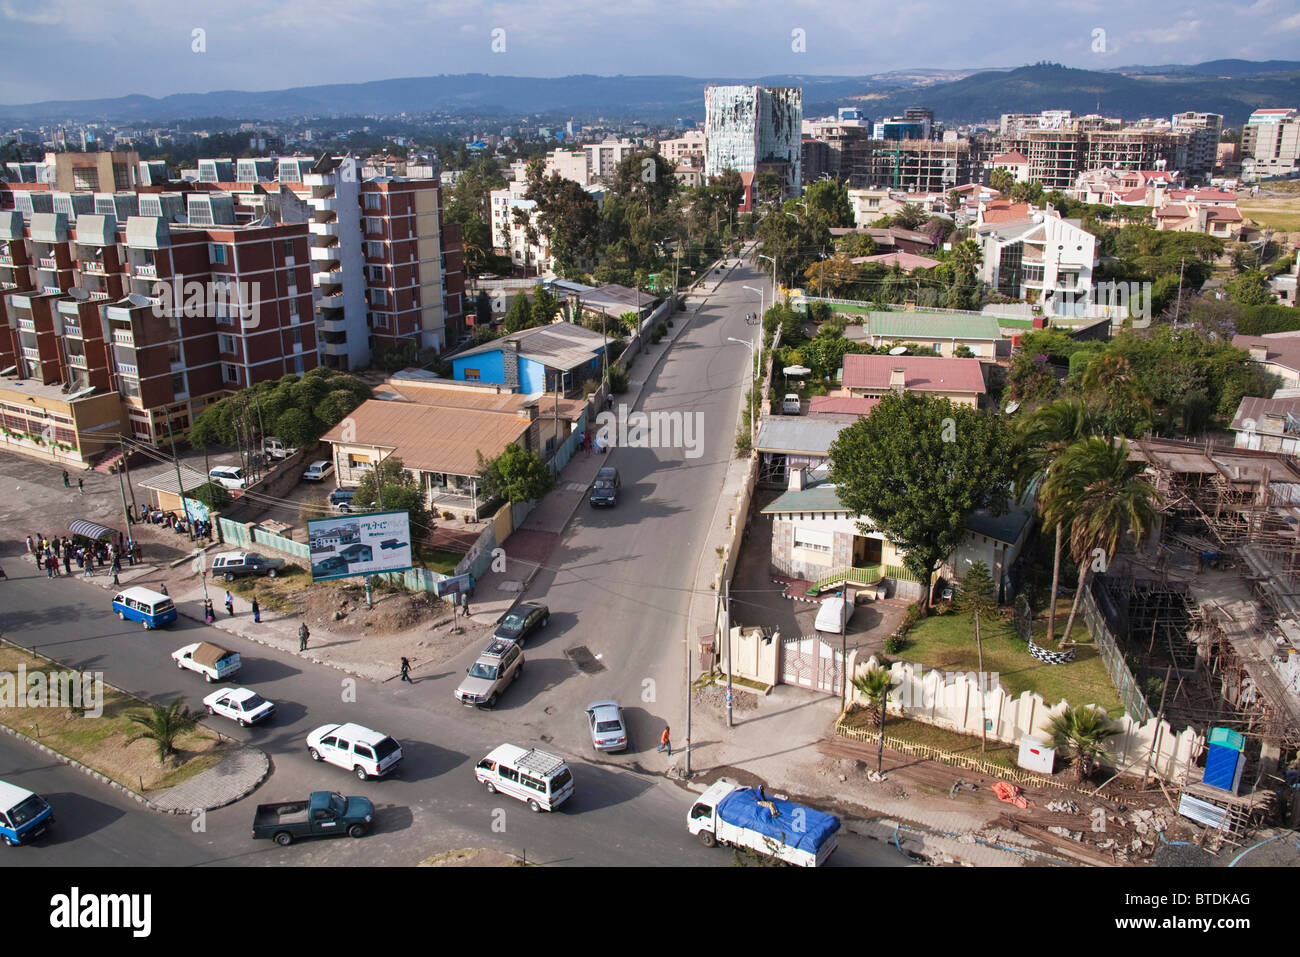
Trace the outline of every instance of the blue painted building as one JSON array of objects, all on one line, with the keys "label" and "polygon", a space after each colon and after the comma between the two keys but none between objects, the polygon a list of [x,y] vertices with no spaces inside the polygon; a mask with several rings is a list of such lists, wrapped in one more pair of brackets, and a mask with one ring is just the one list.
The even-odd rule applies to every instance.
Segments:
[{"label": "blue painted building", "polygon": [[513,333],[458,354],[452,360],[453,378],[457,380],[497,384],[526,395],[548,392],[576,395],[587,379],[601,380],[603,370],[604,336],[575,323],[557,322],[549,325]]}]

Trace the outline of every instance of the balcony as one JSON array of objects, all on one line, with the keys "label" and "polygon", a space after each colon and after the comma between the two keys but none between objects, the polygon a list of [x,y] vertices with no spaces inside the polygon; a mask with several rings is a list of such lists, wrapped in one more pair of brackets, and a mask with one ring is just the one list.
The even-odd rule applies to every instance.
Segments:
[{"label": "balcony", "polygon": [[134,340],[133,333],[129,330],[119,330],[115,329],[113,332],[113,342],[134,348]]},{"label": "balcony", "polygon": [[38,257],[38,267],[42,269],[53,270],[58,269],[56,256]]},{"label": "balcony", "polygon": [[340,254],[339,247],[336,245],[326,246],[323,245],[310,247],[310,258],[314,261],[338,261]]},{"label": "balcony", "polygon": [[321,268],[312,274],[312,285],[318,287],[334,284],[341,284],[343,280],[341,265],[336,261],[321,264]]},{"label": "balcony", "polygon": [[23,357],[27,360],[39,364],[41,360],[38,349],[24,347],[22,350]]},{"label": "balcony", "polygon": [[133,276],[140,278],[146,278],[153,279],[157,277],[157,269],[155,264],[138,264],[133,267]]},{"label": "balcony", "polygon": [[23,331],[35,332],[34,320],[27,318],[18,318],[18,328]]},{"label": "balcony", "polygon": [[7,252],[0,252],[0,265],[13,265],[13,258],[11,254]]},{"label": "balcony", "polygon": [[[336,344],[328,343],[322,343],[321,348],[322,352],[327,355],[340,356],[345,356],[349,355],[350,351],[346,343],[340,343]],[[358,472],[356,480],[359,481],[360,477],[366,473],[362,470],[348,470]]]},{"label": "balcony", "polygon": [[84,274],[105,276],[108,274],[103,264],[96,261],[81,261],[79,264],[80,271]]},{"label": "balcony", "polygon": [[335,294],[322,296],[318,304],[321,309],[343,309],[344,305],[344,295],[340,292]]},{"label": "balcony", "polygon": [[87,360],[85,355],[69,354],[68,359],[68,364],[76,368],[87,369]]},{"label": "balcony", "polygon": [[313,235],[320,236],[324,236],[337,238],[340,234],[340,227],[338,222],[309,222],[309,230]]},{"label": "balcony", "polygon": [[63,334],[68,337],[75,338],[82,338],[82,328],[78,325],[65,321],[63,327]]},{"label": "balcony", "polygon": [[340,201],[334,197],[317,197],[313,196],[308,199],[308,203],[313,210],[318,213],[328,212],[336,214],[340,207]]},{"label": "balcony", "polygon": [[119,362],[116,365],[117,372],[121,375],[129,376],[134,378],[138,376],[138,370],[137,365]]}]

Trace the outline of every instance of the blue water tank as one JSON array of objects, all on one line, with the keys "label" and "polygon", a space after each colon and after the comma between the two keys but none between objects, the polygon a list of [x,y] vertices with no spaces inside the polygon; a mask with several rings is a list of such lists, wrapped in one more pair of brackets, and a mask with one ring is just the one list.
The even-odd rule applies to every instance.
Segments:
[{"label": "blue water tank", "polygon": [[1245,754],[1228,746],[1215,744],[1209,746],[1203,782],[1208,785],[1236,794],[1238,790],[1245,761]]}]

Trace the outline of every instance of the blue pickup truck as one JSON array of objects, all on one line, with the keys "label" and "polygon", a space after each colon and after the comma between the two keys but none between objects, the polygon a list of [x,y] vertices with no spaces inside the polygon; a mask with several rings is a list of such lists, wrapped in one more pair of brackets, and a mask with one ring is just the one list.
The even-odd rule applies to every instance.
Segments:
[{"label": "blue pickup truck", "polygon": [[369,831],[373,822],[374,807],[371,801],[364,797],[353,796],[345,797],[336,792],[317,791],[305,800],[259,805],[256,809],[252,832],[253,839],[272,839],[282,846],[288,846],[295,838],[318,836],[338,836],[344,834],[359,839]]}]

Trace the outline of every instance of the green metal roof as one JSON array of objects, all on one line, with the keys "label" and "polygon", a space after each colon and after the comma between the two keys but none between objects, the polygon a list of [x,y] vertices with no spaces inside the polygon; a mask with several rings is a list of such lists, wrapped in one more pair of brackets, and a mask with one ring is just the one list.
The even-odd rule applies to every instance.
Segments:
[{"label": "green metal roof", "polygon": [[839,501],[837,486],[824,483],[801,490],[791,490],[784,493],[767,507],[761,510],[761,514],[812,512],[835,512],[846,511],[845,506]]},{"label": "green metal roof", "polygon": [[997,340],[1001,338],[998,320],[993,317],[920,312],[873,311],[868,313],[866,328],[870,336],[889,339],[912,340],[918,339]]}]

